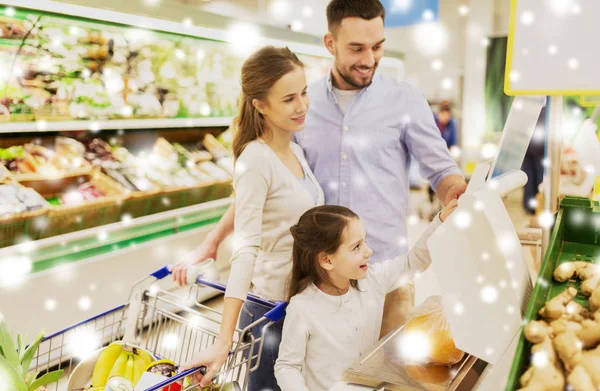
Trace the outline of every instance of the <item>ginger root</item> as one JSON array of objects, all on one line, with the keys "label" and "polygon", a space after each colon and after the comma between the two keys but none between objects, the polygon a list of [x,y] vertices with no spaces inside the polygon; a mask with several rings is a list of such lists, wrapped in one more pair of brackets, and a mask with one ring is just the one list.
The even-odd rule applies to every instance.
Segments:
[{"label": "ginger root", "polygon": [[577,291],[574,287],[569,287],[561,293],[548,301],[545,305],[539,312],[541,316],[548,320],[553,320],[558,319],[567,313],[566,306],[577,295]]},{"label": "ginger root", "polygon": [[556,336],[553,341],[553,345],[567,372],[570,372],[581,362],[583,353],[583,344],[579,339],[576,333],[572,331],[567,331]]},{"label": "ginger root", "polygon": [[520,377],[521,386],[526,388],[521,388],[521,390],[533,390],[542,389],[548,391],[564,391],[565,380],[561,370],[553,365],[546,365],[542,366],[532,366]]},{"label": "ginger root", "polygon": [[574,391],[596,391],[600,386],[600,346],[592,350],[584,352],[580,364],[576,366],[568,377],[568,383],[570,384]]},{"label": "ginger root", "polygon": [[525,338],[534,345],[531,347],[532,361],[530,368],[521,376],[520,381],[522,387],[519,391],[558,390],[562,391],[567,384],[571,391],[600,391],[600,266],[592,263],[583,262],[565,262],[555,269],[553,274],[555,281],[564,282],[576,277],[581,280],[581,293],[590,297],[588,303],[589,310],[573,300],[578,293],[577,289],[570,287],[548,301],[538,313],[544,320],[530,321],[524,329]]},{"label": "ginger root", "polygon": [[589,302],[589,307],[592,312],[600,309],[600,266],[592,263],[580,261],[578,262],[567,262],[562,264],[556,268],[553,274],[555,280],[562,282],[566,281],[576,276],[582,281],[581,288],[582,295],[591,296]]},{"label": "ginger root", "polygon": [[596,346],[600,341],[600,323],[596,320],[584,320],[581,324],[582,328],[577,334],[579,339],[581,340],[585,348],[592,348]]},{"label": "ginger root", "polygon": [[553,330],[547,322],[543,321],[530,321],[525,328],[524,333],[525,337],[528,341],[534,344],[538,344],[544,341],[545,339],[550,337]]},{"label": "ginger root", "polygon": [[521,376],[520,381],[522,387],[519,391],[556,390],[563,391],[565,379],[559,364],[557,361],[557,355],[553,346],[552,333],[552,329],[545,321],[532,321],[525,327],[525,336],[530,342],[535,343],[531,349],[533,360],[533,365]]},{"label": "ginger root", "polygon": [[556,268],[553,274],[553,276],[556,281],[563,282],[568,280],[576,276],[583,281],[590,279],[596,276],[600,275],[600,271],[596,265],[592,263],[581,261],[576,262],[567,262],[563,263]]},{"label": "ginger root", "polygon": [[590,375],[586,371],[582,365],[577,365],[573,370],[567,377],[567,383],[572,387],[573,391],[596,391],[593,381]]}]

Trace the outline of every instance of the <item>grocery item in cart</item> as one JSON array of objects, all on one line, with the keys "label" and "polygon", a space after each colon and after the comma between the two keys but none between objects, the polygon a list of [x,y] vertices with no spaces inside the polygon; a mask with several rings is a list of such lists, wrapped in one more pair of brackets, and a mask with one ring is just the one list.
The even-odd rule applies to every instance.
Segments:
[{"label": "grocery item in cart", "polygon": [[152,373],[159,374],[166,377],[170,377],[174,376],[177,372],[177,367],[175,363],[169,360],[159,360],[152,363],[147,367],[146,372],[150,372]]},{"label": "grocery item in cart", "polygon": [[156,358],[144,349],[118,341],[112,343],[105,348],[99,350],[90,355],[87,359],[79,363],[70,376],[67,391],[83,389],[96,389],[105,390],[112,389],[120,391],[129,384],[130,390],[138,383],[147,366],[151,364]]},{"label": "grocery item in cart", "polygon": [[13,335],[4,318],[0,315],[0,390],[21,391],[34,391],[43,386],[56,382],[62,377],[63,369],[44,374],[43,376],[33,381],[31,377],[37,376],[38,372],[30,373],[29,370],[32,363],[44,336],[44,332],[40,333],[33,342],[29,345],[23,339],[21,334],[17,335],[16,341],[13,341]]},{"label": "grocery item in cart", "polygon": [[131,381],[126,378],[122,376],[112,376],[108,381],[103,391],[133,391],[133,385]]},{"label": "grocery item in cart", "polygon": [[[174,362],[167,360],[158,360],[149,365],[146,371],[140,379],[136,387],[136,390],[143,390],[160,383],[176,375],[177,371],[177,367]],[[161,391],[180,391],[182,388],[180,384],[176,383],[164,387]]]}]

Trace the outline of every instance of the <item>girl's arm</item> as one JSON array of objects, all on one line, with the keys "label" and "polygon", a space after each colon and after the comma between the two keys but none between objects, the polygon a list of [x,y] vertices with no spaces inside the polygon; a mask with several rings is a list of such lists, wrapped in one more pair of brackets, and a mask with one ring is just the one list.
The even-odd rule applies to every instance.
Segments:
[{"label": "girl's arm", "polygon": [[374,265],[372,269],[379,286],[383,287],[385,292],[389,292],[410,281],[418,274],[427,269],[431,263],[431,256],[427,245],[427,241],[432,234],[453,211],[457,206],[457,201],[453,200],[433,220],[419,239],[411,249],[408,254],[404,254]]},{"label": "girl's arm", "polygon": [[308,328],[304,318],[307,314],[302,314],[296,303],[292,301],[286,309],[286,315],[284,323],[282,340],[279,349],[279,355],[275,367],[275,374],[278,384],[282,391],[310,391],[306,385],[302,371],[305,361],[307,344],[309,337]]}]

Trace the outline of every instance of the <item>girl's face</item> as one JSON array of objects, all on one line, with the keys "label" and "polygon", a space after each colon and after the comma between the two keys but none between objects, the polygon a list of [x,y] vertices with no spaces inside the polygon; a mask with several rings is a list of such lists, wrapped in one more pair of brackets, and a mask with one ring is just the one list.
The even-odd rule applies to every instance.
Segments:
[{"label": "girl's face", "polygon": [[266,102],[256,102],[257,107],[263,115],[270,128],[274,130],[281,130],[289,132],[296,132],[302,130],[305,125],[305,117],[309,104],[309,99],[306,92],[307,88],[305,72],[302,67],[296,66],[293,71],[280,78],[271,88],[267,97]]},{"label": "girl's face", "polygon": [[344,282],[347,284],[349,280],[359,280],[365,278],[368,268],[368,263],[373,252],[366,243],[366,233],[363,225],[360,219],[356,218],[350,220],[342,236],[342,242],[340,246],[334,254],[327,256],[328,260],[327,264],[322,264],[328,271],[333,282],[337,285]]}]

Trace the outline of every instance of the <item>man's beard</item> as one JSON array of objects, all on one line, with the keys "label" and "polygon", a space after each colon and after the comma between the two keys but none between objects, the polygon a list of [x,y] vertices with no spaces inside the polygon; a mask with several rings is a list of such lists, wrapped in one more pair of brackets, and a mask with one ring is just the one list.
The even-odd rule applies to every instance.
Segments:
[{"label": "man's beard", "polygon": [[[336,67],[338,73],[345,82],[349,85],[357,89],[360,89],[365,88],[371,85],[376,70],[378,66],[377,62],[373,67],[373,71],[371,76],[367,83],[361,84],[355,82],[352,78],[352,77],[342,72],[336,64]],[[351,72],[352,70],[353,66],[350,70]]]}]

